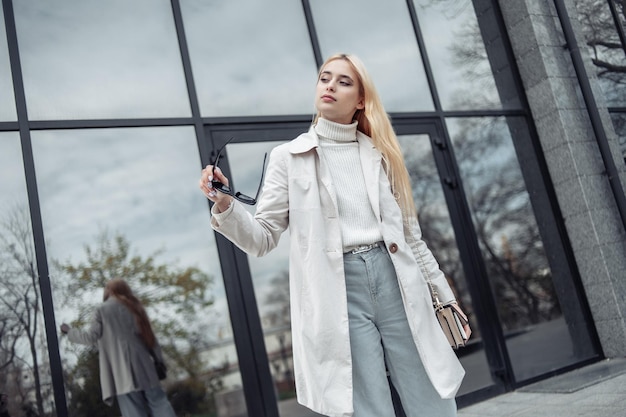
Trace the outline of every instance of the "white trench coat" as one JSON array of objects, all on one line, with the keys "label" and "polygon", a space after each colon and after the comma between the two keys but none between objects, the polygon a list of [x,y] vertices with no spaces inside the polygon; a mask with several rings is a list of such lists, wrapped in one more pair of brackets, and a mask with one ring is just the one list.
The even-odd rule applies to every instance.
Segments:
[{"label": "white trench coat", "polygon": [[[275,248],[283,231],[290,229],[290,290],[293,357],[298,402],[319,413],[333,417],[350,417],[353,413],[351,356],[341,233],[335,192],[328,167],[319,156],[318,137],[312,129],[287,143],[277,146],[271,153],[262,194],[254,217],[235,201],[224,213],[212,213],[211,226],[248,254],[261,257]],[[390,184],[383,168],[381,155],[367,135],[357,132],[357,137],[365,184],[379,184],[379,187],[367,187],[369,198],[396,271],[412,335],[430,380],[442,398],[454,398],[465,372],[436,321],[427,284],[420,268],[419,251],[442,301],[452,301],[454,296],[433,255],[422,240],[419,225],[408,227],[390,190]]]}]

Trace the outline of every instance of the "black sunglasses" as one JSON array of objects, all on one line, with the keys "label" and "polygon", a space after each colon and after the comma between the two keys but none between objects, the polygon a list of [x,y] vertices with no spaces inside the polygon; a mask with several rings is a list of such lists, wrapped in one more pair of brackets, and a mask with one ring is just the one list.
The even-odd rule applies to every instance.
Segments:
[{"label": "black sunglasses", "polygon": [[[234,192],[234,190],[228,186],[218,181],[212,181],[212,187],[218,191],[231,196],[237,200],[245,204],[250,205],[255,205],[257,201],[263,182],[264,175],[267,156],[267,153],[265,153],[261,178],[255,197],[253,198],[239,192]],[[231,137],[222,147],[219,151],[217,155],[213,164],[212,172],[213,178],[215,178],[214,171],[218,163],[223,151],[226,147],[226,145],[232,141],[234,137]]]}]

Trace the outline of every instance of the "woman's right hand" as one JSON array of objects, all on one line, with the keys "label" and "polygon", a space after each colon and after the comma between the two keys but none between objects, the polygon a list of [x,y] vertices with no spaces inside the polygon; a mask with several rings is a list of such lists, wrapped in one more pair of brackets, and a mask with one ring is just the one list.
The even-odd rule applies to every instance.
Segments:
[{"label": "woman's right hand", "polygon": [[212,181],[218,181],[226,185],[230,184],[228,178],[224,175],[219,167],[213,169],[213,165],[208,165],[201,171],[201,177],[199,182],[199,186],[205,196],[216,205],[217,212],[222,212],[226,210],[234,199],[229,195],[217,191],[212,185]]}]

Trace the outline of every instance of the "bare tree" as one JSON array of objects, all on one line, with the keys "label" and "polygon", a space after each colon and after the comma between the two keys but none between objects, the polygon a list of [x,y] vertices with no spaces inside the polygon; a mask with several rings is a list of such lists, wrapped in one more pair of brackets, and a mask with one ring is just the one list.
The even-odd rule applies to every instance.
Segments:
[{"label": "bare tree", "polygon": [[4,361],[4,367],[18,363],[25,369],[33,382],[32,386],[24,387],[23,402],[27,401],[31,394],[35,396],[37,412],[40,416],[44,416],[44,402],[42,392],[40,355],[38,351],[42,316],[38,276],[31,224],[27,208],[18,205],[8,211],[0,224],[0,263],[1,267],[0,284],[0,319],[2,323],[2,330],[9,338],[0,343],[0,356]]}]

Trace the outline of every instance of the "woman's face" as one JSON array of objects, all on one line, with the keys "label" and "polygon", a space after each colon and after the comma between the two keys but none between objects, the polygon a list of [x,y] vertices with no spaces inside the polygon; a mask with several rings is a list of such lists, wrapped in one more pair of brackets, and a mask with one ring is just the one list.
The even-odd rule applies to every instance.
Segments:
[{"label": "woman's face", "polygon": [[358,109],[364,109],[364,103],[359,91],[360,87],[357,77],[350,64],[345,60],[341,59],[337,59],[327,63],[321,72],[317,83],[315,105],[322,118],[335,122],[344,124],[348,124],[352,122],[354,114]]}]

